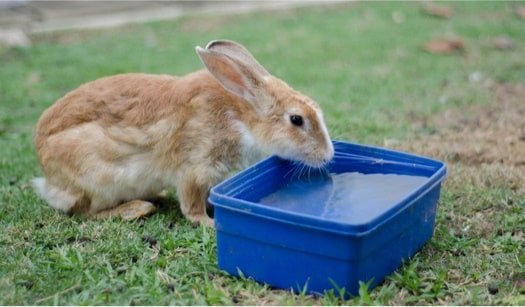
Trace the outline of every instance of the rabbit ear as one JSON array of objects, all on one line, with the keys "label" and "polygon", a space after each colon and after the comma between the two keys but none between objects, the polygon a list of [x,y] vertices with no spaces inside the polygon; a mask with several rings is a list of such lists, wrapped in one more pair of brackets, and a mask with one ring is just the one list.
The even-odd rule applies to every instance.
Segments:
[{"label": "rabbit ear", "polygon": [[214,50],[204,49],[200,47],[196,47],[196,51],[203,63],[211,74],[221,83],[223,87],[234,94],[243,98],[252,103],[256,101],[257,92],[261,90],[261,86],[264,81],[264,78],[259,72],[240,60]]},{"label": "rabbit ear", "polygon": [[271,75],[268,72],[253,56],[245,47],[235,42],[227,40],[213,40],[208,43],[206,47],[207,50],[212,50],[224,54],[241,62],[248,66],[259,74],[263,77]]}]

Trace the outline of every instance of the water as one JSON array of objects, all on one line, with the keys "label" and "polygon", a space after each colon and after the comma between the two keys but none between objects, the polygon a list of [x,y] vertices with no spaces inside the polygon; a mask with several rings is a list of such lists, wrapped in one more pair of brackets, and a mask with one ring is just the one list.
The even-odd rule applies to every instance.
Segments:
[{"label": "water", "polygon": [[361,224],[366,223],[383,213],[413,192],[424,183],[428,181],[427,177],[392,174],[365,174],[354,172],[334,174],[329,176],[306,179],[295,180],[273,193],[261,199],[259,203],[297,213],[319,217],[330,220],[352,224]]}]

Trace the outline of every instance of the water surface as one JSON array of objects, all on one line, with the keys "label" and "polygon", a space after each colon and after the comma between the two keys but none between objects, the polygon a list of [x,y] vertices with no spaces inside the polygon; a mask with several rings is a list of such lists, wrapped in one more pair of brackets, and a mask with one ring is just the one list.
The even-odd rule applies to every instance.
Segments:
[{"label": "water surface", "polygon": [[260,203],[285,210],[312,216],[321,217],[325,219],[352,224],[359,224],[366,223],[383,213],[413,192],[424,183],[428,181],[427,177],[392,174],[365,174],[354,172],[331,174],[325,177],[307,178],[292,181],[275,192],[261,199]]}]

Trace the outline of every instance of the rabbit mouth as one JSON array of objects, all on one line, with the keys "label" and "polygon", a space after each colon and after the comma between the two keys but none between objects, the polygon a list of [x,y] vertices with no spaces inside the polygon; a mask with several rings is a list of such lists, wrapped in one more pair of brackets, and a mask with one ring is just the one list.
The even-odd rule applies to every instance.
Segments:
[{"label": "rabbit mouth", "polygon": [[315,168],[322,168],[326,166],[331,161],[331,157],[330,159],[326,158],[321,158],[323,159],[311,160],[307,160],[301,161],[305,164],[310,167]]},{"label": "rabbit mouth", "polygon": [[328,142],[329,146],[324,150],[320,152],[310,152],[305,155],[303,162],[307,165],[311,167],[318,168],[322,168],[326,166],[326,165],[330,163],[334,156],[334,150],[333,146],[331,142]]},{"label": "rabbit mouth", "polygon": [[277,154],[280,158],[287,160],[292,161],[295,163],[304,164],[304,165],[312,168],[319,169],[324,167],[328,164],[329,164],[332,159],[332,157],[327,157],[323,158],[317,157],[318,158],[299,155],[295,155],[291,156],[287,155]]},{"label": "rabbit mouth", "polygon": [[[311,148],[303,148],[291,148],[288,144],[279,148],[273,148],[275,149],[267,152],[279,156],[280,158],[303,164],[309,167],[316,168],[322,168],[329,164],[333,158],[334,154],[334,150],[332,146],[327,147],[322,150],[311,150]],[[331,145],[331,142],[328,144]]]},{"label": "rabbit mouth", "polygon": [[333,151],[330,151],[323,155],[306,155],[301,158],[298,155],[291,159],[301,163],[302,163],[310,167],[315,168],[323,168],[330,163],[333,157]]}]

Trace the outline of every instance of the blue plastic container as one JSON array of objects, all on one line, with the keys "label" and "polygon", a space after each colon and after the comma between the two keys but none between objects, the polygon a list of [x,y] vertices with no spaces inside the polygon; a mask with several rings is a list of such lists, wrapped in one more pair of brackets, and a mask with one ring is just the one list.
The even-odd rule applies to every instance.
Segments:
[{"label": "blue plastic container", "polygon": [[[421,184],[387,206],[382,206],[376,210],[374,204],[370,203],[370,210],[358,210],[345,220],[327,218],[322,214],[324,181],[327,177],[316,171],[304,171],[304,177],[299,177],[294,170],[297,164],[274,157],[264,160],[216,186],[211,191],[209,201],[214,206],[219,268],[233,275],[243,275],[278,288],[300,291],[306,288],[309,293],[322,293],[326,290],[344,288],[346,293],[358,294],[359,281],[371,282],[371,287],[375,286],[418,251],[432,236],[441,183],[446,175],[446,166],[442,162],[415,155],[369,146],[334,141],[336,153],[334,158],[327,168],[330,173],[358,172],[365,174],[395,174],[427,177]],[[304,192],[316,191],[302,199],[304,206],[270,205],[260,201],[274,192],[292,185],[300,187],[303,183],[305,187]],[[301,190],[297,189],[290,195],[301,195]]]}]

